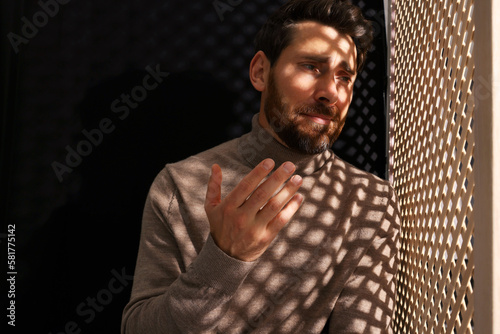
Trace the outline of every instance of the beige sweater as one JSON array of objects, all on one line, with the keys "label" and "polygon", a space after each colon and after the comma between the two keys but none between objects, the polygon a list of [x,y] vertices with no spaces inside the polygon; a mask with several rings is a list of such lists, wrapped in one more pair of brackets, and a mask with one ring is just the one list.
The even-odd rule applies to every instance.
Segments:
[{"label": "beige sweater", "polygon": [[[329,151],[314,156],[297,153],[281,145],[259,126],[256,116],[250,133],[177,163],[168,165],[159,173],[152,186],[145,206],[140,245],[131,299],[123,313],[122,334],[209,333],[235,334],[252,333],[321,333],[329,319],[325,333],[391,333],[390,325],[395,303],[395,278],[399,240],[399,224],[398,207],[394,192],[387,182],[347,164]],[[211,164],[218,163],[223,171],[223,197],[262,160],[267,157],[274,159],[277,167],[285,161],[293,161],[304,180],[300,192],[305,198],[303,205],[261,258],[251,263],[240,261],[227,255],[216,246],[209,234],[209,224],[204,211],[204,201]]]}]

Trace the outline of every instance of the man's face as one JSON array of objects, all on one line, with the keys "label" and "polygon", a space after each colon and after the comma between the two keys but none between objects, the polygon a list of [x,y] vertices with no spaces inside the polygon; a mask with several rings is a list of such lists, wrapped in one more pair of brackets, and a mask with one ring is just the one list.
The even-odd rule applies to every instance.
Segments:
[{"label": "man's face", "polygon": [[270,127],[277,137],[289,147],[310,154],[319,153],[329,148],[341,132],[352,99],[353,85],[356,75],[356,51],[355,44],[349,36],[338,33],[336,29],[314,22],[303,22],[296,25],[291,44],[283,50],[279,58],[270,70],[267,84],[263,94],[263,113],[266,119],[259,119],[265,126]]}]

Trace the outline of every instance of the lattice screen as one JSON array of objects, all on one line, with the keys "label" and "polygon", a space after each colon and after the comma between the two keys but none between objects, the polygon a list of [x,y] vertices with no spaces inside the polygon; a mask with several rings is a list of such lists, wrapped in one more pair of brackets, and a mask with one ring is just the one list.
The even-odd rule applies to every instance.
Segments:
[{"label": "lattice screen", "polygon": [[390,135],[390,172],[400,200],[402,217],[402,242],[396,316],[393,329],[398,333],[469,333],[473,332],[473,217],[473,117],[472,80],[474,65],[472,52],[474,28],[472,20],[473,0],[394,0],[392,4],[392,93]]}]

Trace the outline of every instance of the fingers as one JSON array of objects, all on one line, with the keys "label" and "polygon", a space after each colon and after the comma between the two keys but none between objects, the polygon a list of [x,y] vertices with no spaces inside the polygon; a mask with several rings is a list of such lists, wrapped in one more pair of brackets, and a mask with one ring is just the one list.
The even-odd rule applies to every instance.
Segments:
[{"label": "fingers", "polygon": [[302,178],[298,175],[294,175],[277,194],[268,201],[258,214],[259,220],[266,222],[266,223],[272,220],[283,208],[291,199],[296,193],[302,184]]},{"label": "fingers", "polygon": [[241,206],[257,187],[262,180],[271,172],[274,167],[274,161],[271,159],[265,159],[258,165],[247,175],[246,175],[226,198],[229,203],[237,207]]},{"label": "fingers", "polygon": [[301,194],[295,194],[281,211],[271,220],[267,226],[268,230],[276,236],[280,230],[287,224],[300,207],[304,199]]},{"label": "fingers", "polygon": [[270,159],[266,159],[258,165],[246,176],[238,184],[222,201],[221,197],[222,171],[217,164],[213,165],[207,188],[205,203],[205,208],[210,225],[210,232],[218,247],[229,255],[244,261],[252,261],[260,257],[284,225],[285,226],[301,205],[303,198],[297,191],[302,184],[302,178],[297,175],[291,177],[295,170],[295,166],[290,162],[284,163],[262,183],[272,170],[275,163]]},{"label": "fingers", "polygon": [[[290,194],[289,193],[295,185],[293,182],[280,191],[280,196],[273,196],[280,187],[288,180],[295,170],[295,165],[290,162],[286,162],[281,166],[263,183],[255,190],[245,203],[245,207],[256,214],[272,197],[271,206],[279,206],[279,210],[287,202],[296,191],[298,187]],[[298,175],[297,178],[301,178]]]},{"label": "fingers", "polygon": [[216,206],[221,202],[221,192],[222,176],[222,172],[220,166],[214,163],[211,170],[211,174],[208,183],[205,204],[205,210],[209,211]]}]

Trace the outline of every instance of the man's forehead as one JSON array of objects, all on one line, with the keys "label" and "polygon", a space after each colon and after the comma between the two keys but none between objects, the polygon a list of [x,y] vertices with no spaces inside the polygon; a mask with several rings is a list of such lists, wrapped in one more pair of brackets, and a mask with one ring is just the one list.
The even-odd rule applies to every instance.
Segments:
[{"label": "man's forehead", "polygon": [[314,21],[304,21],[294,25],[292,39],[288,47],[299,53],[315,54],[322,57],[339,56],[354,68],[356,63],[356,48],[352,38],[348,35],[340,33],[334,28]]}]

